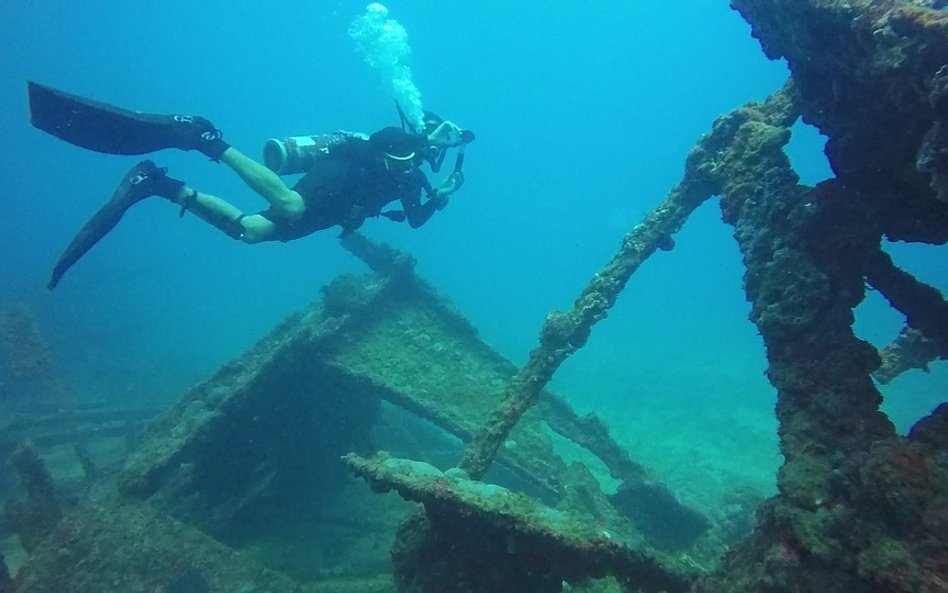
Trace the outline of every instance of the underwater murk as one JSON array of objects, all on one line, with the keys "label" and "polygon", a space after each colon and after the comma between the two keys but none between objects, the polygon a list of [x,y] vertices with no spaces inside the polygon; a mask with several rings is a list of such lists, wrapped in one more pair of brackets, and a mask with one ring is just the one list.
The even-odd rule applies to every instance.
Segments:
[{"label": "underwater murk", "polygon": [[0,593],[637,592],[948,592],[948,283],[948,5],[941,0],[763,0],[558,4],[543,3],[281,2],[263,7],[172,0],[157,6],[108,0],[89,7],[14,2],[2,21],[5,154],[0,170],[7,178],[0,297]]}]

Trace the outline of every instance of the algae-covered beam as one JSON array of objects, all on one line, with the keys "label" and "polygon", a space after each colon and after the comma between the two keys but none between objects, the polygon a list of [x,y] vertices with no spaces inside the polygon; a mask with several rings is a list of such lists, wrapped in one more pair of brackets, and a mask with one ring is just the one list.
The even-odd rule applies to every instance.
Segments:
[{"label": "algae-covered beam", "polygon": [[[647,592],[685,592],[699,573],[680,557],[650,549],[628,534],[604,530],[585,517],[547,507],[526,496],[499,486],[472,480],[462,471],[454,469],[443,472],[426,463],[380,455],[369,460],[351,453],[344,458],[353,472],[379,491],[396,490],[404,499],[424,503],[430,522],[440,534],[451,534],[450,546],[429,537],[426,545],[436,547],[427,554],[428,569],[435,559],[462,575],[480,567],[490,567],[487,574],[472,575],[476,582],[471,590],[505,591],[528,590],[560,590],[561,581],[576,582],[588,577],[616,576],[632,590]],[[421,590],[446,590],[430,586]]]},{"label": "algae-covered beam", "polygon": [[415,265],[415,259],[409,254],[395,249],[385,244],[370,240],[358,232],[353,232],[342,236],[341,241],[342,246],[369,266],[372,271],[382,275],[388,275],[398,271],[412,271]]},{"label": "algae-covered beam", "polygon": [[785,460],[777,479],[782,494],[802,508],[815,509],[829,499],[833,472],[851,455],[867,449],[872,441],[894,435],[890,422],[877,410],[881,400],[868,375],[879,365],[875,349],[854,337],[852,308],[862,300],[864,291],[861,261],[879,239],[857,196],[837,182],[826,182],[815,190],[800,186],[782,149],[789,138],[789,130],[750,120],[741,125],[742,149],[720,165],[724,219],[732,225],[746,265],[745,290],[752,307],[750,318],[757,325],[767,349],[768,377],[777,390],[777,416],[780,423],[780,444]]},{"label": "algae-covered beam", "polygon": [[939,358],[939,350],[936,344],[927,338],[920,332],[905,325],[897,337],[879,352],[883,364],[872,374],[880,383],[887,384],[903,373],[911,369],[920,369],[928,372],[928,364]]},{"label": "algae-covered beam", "polygon": [[[822,590],[821,582],[841,583],[837,590],[861,590],[863,581],[852,567],[856,550],[847,550],[837,531],[845,521],[847,530],[863,530],[862,520],[851,508],[849,485],[857,482],[861,473],[848,463],[867,454],[874,443],[896,435],[890,422],[878,409],[882,399],[868,375],[880,364],[875,349],[852,334],[853,308],[863,299],[865,259],[879,240],[878,229],[858,195],[833,179],[813,189],[800,186],[782,149],[789,139],[789,130],[750,119],[740,124],[741,148],[720,164],[724,220],[733,225],[746,268],[745,290],[752,307],[750,317],[759,329],[767,350],[768,378],[777,390],[780,449],[785,461],[778,473],[779,496],[758,510],[758,527],[752,539],[739,545],[718,574],[696,590],[708,593],[720,591],[747,592],[761,590],[764,583],[774,582],[773,591]],[[764,560],[783,553],[793,560],[783,564]]]},{"label": "algae-covered beam", "polygon": [[[935,131],[946,123],[945,66],[948,62],[948,13],[895,0],[732,0],[731,4],[745,16],[768,57],[788,60],[804,119],[829,136],[826,152],[837,178],[809,192],[799,187],[782,151],[770,149],[756,157],[770,162],[761,167],[737,160],[723,173],[728,185],[723,203],[726,219],[735,225],[747,268],[746,291],[754,306],[753,314],[767,345],[771,380],[777,386],[782,448],[787,461],[780,474],[781,491],[805,506],[827,501],[834,469],[848,455],[865,451],[874,439],[895,435],[877,408],[880,397],[865,375],[880,364],[875,351],[852,335],[852,308],[863,298],[863,275],[894,293],[910,284],[890,281],[891,270],[878,250],[881,236],[939,243],[948,238],[948,204],[936,198],[931,170],[937,164],[921,158]],[[905,308],[935,310],[938,300],[928,293],[923,304]]]},{"label": "algae-covered beam", "polygon": [[[729,147],[736,129],[719,120],[710,133],[703,137],[688,156],[684,178],[650,213],[623,238],[619,250],[607,264],[595,274],[568,312],[553,311],[548,315],[540,332],[539,346],[532,351],[526,364],[511,381],[505,390],[501,404],[495,409],[485,426],[469,444],[459,466],[474,477],[480,477],[487,470],[500,447],[524,412],[537,402],[539,394],[563,361],[585,344],[595,323],[605,318],[608,312],[632,275],[646,259],[658,250],[671,245],[671,238],[683,225],[694,210],[718,191],[713,175],[720,150]],[[773,95],[763,106],[753,102],[744,108],[789,125],[797,116],[791,91],[788,87]]]},{"label": "algae-covered beam", "polygon": [[799,91],[803,118],[827,136],[826,153],[835,174],[852,190],[860,191],[880,216],[874,221],[890,239],[942,244],[948,241],[948,66],[948,10],[936,10],[933,0],[731,0],[731,5],[744,16],[770,59],[785,59]]},{"label": "algae-covered beam", "polygon": [[908,326],[917,330],[937,346],[939,356],[948,358],[948,303],[938,289],[918,281],[915,277],[894,265],[889,255],[880,250],[869,259],[866,277],[869,284],[883,295],[893,307],[906,316]]},{"label": "algae-covered beam", "polygon": [[[674,500],[669,491],[658,481],[650,478],[647,471],[638,463],[610,436],[606,425],[594,416],[579,417],[563,399],[544,391],[536,408],[539,415],[554,431],[586,449],[602,460],[614,478],[632,484],[646,496]],[[383,397],[447,429],[467,441],[481,426],[481,415],[468,413],[451,415],[444,415],[445,404],[452,398],[445,392],[435,397],[436,407],[425,403],[409,392],[394,393],[377,385],[365,387],[371,391],[390,394]],[[373,242],[358,233],[353,233],[342,238],[342,245],[381,275],[388,276],[394,271],[406,271],[404,278],[419,286],[425,286],[419,277],[408,274],[413,262],[410,257],[387,246]],[[519,446],[503,451],[501,459],[513,460],[515,472],[517,463],[536,469],[542,464],[543,452],[528,446],[533,439],[525,440],[523,421],[518,426],[522,434],[514,437]],[[430,299],[430,304],[444,313],[441,317],[443,322],[452,326],[454,335],[476,335],[476,329],[455,313],[445,310],[445,304],[439,299]],[[535,473],[526,477],[552,494],[559,495],[557,481],[558,470],[548,466],[549,471]],[[505,378],[514,374],[517,368],[503,360],[496,370]],[[495,401],[495,393],[489,389],[481,392],[479,399],[489,406]],[[675,502],[675,515],[688,514],[689,510]],[[443,384],[431,386],[435,389],[451,388]],[[420,378],[412,382],[421,387]],[[425,287],[425,294],[434,293]],[[480,385],[477,389],[482,390],[485,385]],[[430,327],[425,334],[430,336]],[[538,476],[546,479],[537,481]]]},{"label": "algae-covered beam", "polygon": [[619,252],[589,283],[569,312],[554,311],[548,314],[540,333],[539,346],[530,352],[528,361],[509,384],[504,393],[502,402],[491,415],[484,427],[471,441],[459,466],[475,477],[480,477],[490,466],[498,450],[521,417],[538,399],[539,395],[563,361],[584,345],[594,324],[604,318],[630,277],[649,256],[670,240],[671,235],[679,229],[693,210],[713,194],[700,184],[687,183],[678,186],[668,196],[646,219],[624,238]]},{"label": "algae-covered beam", "polygon": [[68,443],[78,443],[112,437],[130,437],[149,421],[158,416],[160,410],[144,408],[140,409],[103,409],[90,410],[70,409],[51,414],[33,415],[20,413],[15,415],[6,422],[0,422],[0,456],[6,456],[12,453],[18,443],[28,440],[41,450]]},{"label": "algae-covered beam", "polygon": [[853,309],[864,297],[864,277],[883,237],[938,243],[948,237],[947,211],[931,185],[938,163],[918,158],[946,113],[935,109],[935,82],[948,59],[948,14],[888,0],[731,0],[750,23],[769,57],[788,59],[804,118],[830,136],[826,151],[837,177],[812,188],[801,187],[782,150],[790,132],[759,125],[746,127],[747,149],[720,167],[724,219],[732,225],[747,268],[745,289],[767,350],[769,380],[776,386],[780,444],[785,461],[778,475],[779,495],[758,509],[758,526],[753,535],[730,551],[720,571],[696,587],[697,592],[886,591],[944,591],[943,548],[945,523],[927,518],[945,515],[946,468],[932,450],[900,439],[879,406],[882,398],[868,375],[880,364],[876,350],[853,334]]},{"label": "algae-covered beam", "polygon": [[554,397],[543,397],[538,404],[543,418],[553,431],[590,451],[602,460],[613,478],[620,480],[634,479],[643,480],[648,472],[643,466],[631,458],[627,450],[621,447],[609,434],[607,425],[595,415],[591,414],[580,418],[565,401]]}]

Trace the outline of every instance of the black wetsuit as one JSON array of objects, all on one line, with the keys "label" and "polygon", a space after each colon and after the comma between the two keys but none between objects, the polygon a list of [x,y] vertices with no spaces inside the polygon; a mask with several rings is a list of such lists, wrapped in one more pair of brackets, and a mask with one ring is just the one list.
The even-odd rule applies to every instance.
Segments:
[{"label": "black wetsuit", "polygon": [[[430,218],[439,204],[439,200],[432,198],[431,186],[425,175],[416,167],[409,173],[393,173],[386,167],[384,157],[365,140],[354,138],[344,143],[334,146],[326,156],[318,160],[293,188],[300,194],[305,204],[305,211],[299,219],[289,220],[270,211],[261,213],[278,226],[272,240],[289,241],[337,225],[343,226],[343,233],[355,230],[368,218],[384,214],[392,220],[407,220],[413,228],[419,227]],[[399,199],[403,210],[382,212],[384,206]],[[430,197],[425,203],[421,203],[422,189]]]}]

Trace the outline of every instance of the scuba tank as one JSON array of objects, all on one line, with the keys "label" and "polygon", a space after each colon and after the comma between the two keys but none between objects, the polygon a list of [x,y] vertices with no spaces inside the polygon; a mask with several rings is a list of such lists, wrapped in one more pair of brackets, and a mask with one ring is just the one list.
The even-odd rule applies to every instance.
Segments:
[{"label": "scuba tank", "polygon": [[[318,160],[327,156],[333,147],[355,138],[368,140],[369,136],[363,133],[340,130],[331,133],[283,138],[274,138],[266,141],[263,150],[263,161],[265,166],[279,175],[289,175],[307,172]],[[416,131],[409,123],[401,107],[396,103],[403,131],[416,134],[430,134],[445,120],[429,110],[424,111],[424,128]],[[448,146],[427,146],[421,152],[421,156],[430,166],[434,174],[439,172],[447,154]],[[474,134],[469,130],[462,130],[454,171],[460,172],[464,159],[464,147],[474,140]]]},{"label": "scuba tank", "polygon": [[279,175],[287,175],[307,172],[319,159],[327,156],[332,148],[353,138],[367,140],[368,136],[362,133],[340,130],[331,133],[307,136],[301,136],[267,140],[263,149],[263,161],[265,166]]}]

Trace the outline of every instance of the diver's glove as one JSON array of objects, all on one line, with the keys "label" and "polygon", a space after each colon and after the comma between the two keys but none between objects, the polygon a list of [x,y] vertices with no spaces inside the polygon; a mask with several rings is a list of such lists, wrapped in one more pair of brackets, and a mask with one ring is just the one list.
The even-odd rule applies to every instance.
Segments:
[{"label": "diver's glove", "polygon": [[440,211],[444,209],[448,204],[450,195],[457,191],[464,184],[464,174],[460,171],[455,171],[434,190],[434,199],[438,201],[436,208]]},{"label": "diver's glove", "polygon": [[435,146],[452,147],[460,146],[463,142],[463,132],[460,127],[447,119],[441,123],[430,133],[427,136],[428,143]]},{"label": "diver's glove", "polygon": [[440,196],[447,196],[452,194],[461,188],[465,180],[463,172],[459,171],[455,171],[440,184],[435,192]]}]

